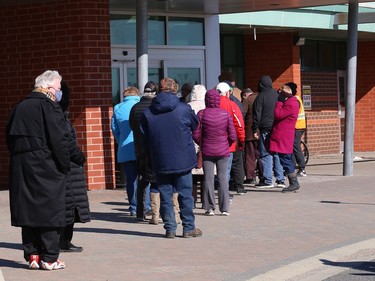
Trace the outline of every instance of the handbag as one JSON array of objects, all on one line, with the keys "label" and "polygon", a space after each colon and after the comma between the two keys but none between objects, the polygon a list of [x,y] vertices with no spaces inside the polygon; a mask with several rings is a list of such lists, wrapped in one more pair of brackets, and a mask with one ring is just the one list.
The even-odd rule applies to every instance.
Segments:
[{"label": "handbag", "polygon": [[[196,168],[199,169],[203,167],[203,158],[201,149],[199,144],[198,152],[196,153],[197,157],[197,161]],[[202,115],[200,127],[200,135],[199,142],[201,145],[202,129],[203,112],[204,112],[203,110]]]}]

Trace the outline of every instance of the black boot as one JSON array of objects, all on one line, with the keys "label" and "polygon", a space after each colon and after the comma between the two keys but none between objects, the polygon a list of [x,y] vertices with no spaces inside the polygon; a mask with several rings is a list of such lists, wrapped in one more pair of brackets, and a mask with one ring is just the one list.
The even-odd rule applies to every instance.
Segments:
[{"label": "black boot", "polygon": [[293,174],[288,174],[289,186],[285,188],[282,189],[282,192],[296,192],[300,187],[297,177],[295,173],[291,173]]}]

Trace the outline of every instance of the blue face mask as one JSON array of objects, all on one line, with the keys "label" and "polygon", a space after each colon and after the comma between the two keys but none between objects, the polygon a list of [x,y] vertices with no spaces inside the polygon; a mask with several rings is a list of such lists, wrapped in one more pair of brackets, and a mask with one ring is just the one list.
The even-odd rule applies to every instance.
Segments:
[{"label": "blue face mask", "polygon": [[62,91],[58,90],[55,90],[55,94],[56,102],[60,102],[62,98],[62,94],[63,95]]}]

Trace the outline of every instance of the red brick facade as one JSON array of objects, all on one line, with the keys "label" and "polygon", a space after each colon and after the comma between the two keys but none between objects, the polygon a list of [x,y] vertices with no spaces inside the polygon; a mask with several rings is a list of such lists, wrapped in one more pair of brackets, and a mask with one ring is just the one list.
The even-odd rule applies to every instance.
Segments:
[{"label": "red brick facade", "polygon": [[51,1],[28,5],[6,6],[0,10],[2,21],[0,28],[3,40],[0,49],[0,94],[1,98],[0,139],[0,188],[8,189],[8,154],[5,146],[4,135],[5,127],[10,110],[16,103],[21,100],[33,89],[34,79],[40,74],[48,69],[58,70],[68,84],[71,91],[70,100],[70,117],[76,129],[79,143],[87,156],[86,173],[89,189],[97,189],[114,188],[114,152],[112,135],[110,129],[110,118],[112,114],[111,73],[109,10],[108,0],[95,0],[89,1],[75,0]]},{"label": "red brick facade", "polygon": [[[80,145],[87,155],[86,174],[89,189],[115,188],[114,143],[110,128],[110,120],[112,113],[111,74],[111,59],[109,5],[108,0],[68,0],[66,1],[47,1],[43,3],[6,6],[0,9],[1,20],[0,31],[3,40],[0,49],[0,180],[0,189],[8,189],[8,165],[9,159],[4,136],[6,122],[11,108],[32,90],[34,78],[47,69],[57,69],[67,82],[71,90],[70,117],[76,129]],[[274,82],[274,89],[292,80],[299,86],[298,90],[301,95],[302,85],[311,85],[312,109],[307,112],[307,140],[312,154],[326,154],[340,152],[340,120],[338,116],[337,85],[336,73],[301,72],[299,47],[293,44],[293,33],[280,33],[258,34],[256,40],[250,35],[244,36],[245,64],[245,86],[255,89],[261,75],[270,75]],[[358,48],[357,94],[355,132],[354,139],[355,151],[375,151],[375,116],[374,112],[375,98],[373,67],[375,63],[375,42],[360,42]]]},{"label": "red brick facade", "polygon": [[[338,101],[337,74],[324,72],[301,72],[299,61],[299,47],[293,45],[293,33],[275,33],[271,34],[258,34],[255,41],[251,35],[245,36],[245,44],[246,86],[256,89],[260,75],[270,75],[274,82],[274,88],[277,89],[282,83],[293,81],[299,86],[298,90],[300,94],[303,85],[311,86],[312,109],[306,111],[307,121],[307,132],[306,137],[312,155],[323,154],[340,153],[340,135],[344,128],[340,128],[340,119],[338,115]],[[375,94],[373,72],[373,66],[375,62],[375,55],[372,51],[375,47],[375,42],[359,42],[358,49],[357,98],[355,120],[354,151],[375,151],[375,145],[375,119],[374,109],[375,101]]]},{"label": "red brick facade", "polygon": [[359,43],[358,47],[357,70],[357,81],[356,104],[354,143],[354,151],[375,151],[375,80],[374,76],[375,54],[374,52],[375,48],[375,42],[370,42],[364,41]]}]

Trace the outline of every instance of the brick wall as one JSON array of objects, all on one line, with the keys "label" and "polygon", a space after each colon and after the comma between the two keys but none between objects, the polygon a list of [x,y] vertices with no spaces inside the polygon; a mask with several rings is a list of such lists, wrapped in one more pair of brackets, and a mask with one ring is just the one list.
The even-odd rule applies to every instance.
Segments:
[{"label": "brick wall", "polygon": [[246,35],[244,40],[245,60],[245,86],[253,89],[257,89],[257,85],[260,77],[263,75],[268,75],[272,78],[274,88],[277,89],[283,84],[288,82],[293,81],[298,85],[300,85],[299,47],[293,45],[293,33],[273,33],[271,34],[258,34],[256,40],[250,35]]},{"label": "brick wall", "polygon": [[354,146],[354,151],[375,151],[375,96],[375,82],[374,75],[375,53],[374,54],[375,46],[375,42],[369,42],[365,41],[358,44],[358,54],[357,61],[358,65],[357,70],[357,81],[356,98],[355,121]]},{"label": "brick wall", "polygon": [[301,94],[302,85],[310,85],[312,90],[312,99],[313,109],[307,112],[308,126],[305,138],[309,146],[311,155],[318,154],[325,154],[338,153],[340,146],[340,135],[339,120],[337,114],[337,90],[336,73],[311,73],[301,72],[299,61],[300,56],[299,47],[293,44],[293,33],[274,33],[270,34],[258,34],[255,41],[251,35],[245,35],[245,45],[246,85],[257,90],[257,83],[261,75],[270,75],[274,82],[273,85],[275,89],[279,88],[282,84],[293,80],[298,86],[298,94]]},{"label": "brick wall", "polygon": [[340,119],[338,115],[337,76],[336,72],[321,72],[317,73],[313,72],[301,72],[301,81],[302,85],[311,86],[311,110],[306,110],[307,124],[307,130],[306,137],[312,155],[317,154],[331,154],[340,152]]},{"label": "brick wall", "polygon": [[2,101],[0,107],[0,188],[4,189],[8,188],[8,155],[4,140],[4,131],[9,112],[16,102],[23,99],[33,88],[34,78],[47,69],[57,69],[68,83],[71,92],[70,99],[70,117],[77,131],[78,142],[87,155],[86,172],[89,189],[95,189],[114,188],[114,157],[113,140],[110,130],[110,118],[112,114],[111,79],[110,37],[109,22],[109,5],[108,0],[68,0],[66,1],[48,1],[36,4],[29,4],[3,7],[0,11],[1,18],[0,31],[3,39],[0,48],[0,95]]}]

